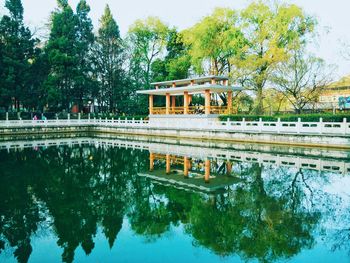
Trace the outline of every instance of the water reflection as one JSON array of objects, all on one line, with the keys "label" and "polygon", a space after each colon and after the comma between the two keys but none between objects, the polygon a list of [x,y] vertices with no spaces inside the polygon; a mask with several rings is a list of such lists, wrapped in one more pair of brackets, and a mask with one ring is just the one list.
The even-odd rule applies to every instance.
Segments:
[{"label": "water reflection", "polygon": [[[343,176],[321,169],[328,162],[341,166],[343,174],[349,163],[338,153],[340,157],[329,160],[322,158],[317,159],[320,169],[305,169],[300,166],[300,157],[305,163],[308,158],[302,155],[297,156],[299,167],[294,159],[288,159],[296,165],[277,165],[273,163],[239,161],[231,156],[247,156],[250,152],[243,152],[203,148],[199,153],[180,154],[189,151],[182,145],[156,148],[148,144],[149,151],[136,148],[145,148],[144,142],[121,141],[118,148],[114,144],[116,140],[84,138],[75,145],[63,145],[55,147],[13,147],[0,151],[0,190],[1,194],[0,241],[0,253],[12,253],[18,262],[27,262],[33,251],[31,238],[46,229],[46,235],[53,235],[62,249],[62,262],[72,262],[75,258],[75,252],[80,246],[88,256],[95,248],[98,229],[102,231],[111,249],[118,244],[118,235],[126,218],[134,234],[141,236],[148,242],[155,242],[166,235],[173,226],[183,226],[185,233],[193,239],[193,244],[207,249],[220,256],[239,255],[242,260],[276,261],[294,257],[304,250],[313,249],[321,236],[331,241],[334,235],[326,234],[330,223],[335,223],[335,211],[342,216],[341,224],[344,230],[336,234],[343,238],[332,242],[334,249],[342,249],[349,239],[347,211],[348,207],[343,207],[341,197],[330,191],[325,191],[325,187]],[[275,155],[277,160],[284,156]],[[11,142],[19,146],[20,142]],[[214,150],[220,151],[213,155]]]}]

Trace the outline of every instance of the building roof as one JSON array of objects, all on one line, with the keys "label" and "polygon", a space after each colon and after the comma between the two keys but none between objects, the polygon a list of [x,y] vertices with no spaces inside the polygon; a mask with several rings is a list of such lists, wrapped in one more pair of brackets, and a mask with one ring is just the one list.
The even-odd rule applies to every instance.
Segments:
[{"label": "building roof", "polygon": [[350,75],[346,76],[345,76],[339,80],[334,82],[327,86],[327,89],[335,89],[343,87],[349,87],[350,89]]},{"label": "building roof", "polygon": [[174,84],[177,86],[189,85],[192,83],[196,84],[198,83],[202,83],[209,82],[212,80],[220,81],[227,80],[228,80],[228,77],[220,76],[211,75],[207,76],[194,78],[190,78],[177,80],[164,81],[160,82],[155,82],[151,83],[151,85],[158,86],[171,86]]},{"label": "building roof", "polygon": [[204,91],[209,89],[211,93],[219,93],[231,91],[239,91],[243,89],[241,87],[229,86],[207,84],[203,84],[201,85],[197,85],[180,87],[168,88],[155,89],[147,90],[141,90],[137,91],[138,94],[159,95],[165,96],[167,94],[174,96],[184,95],[185,90],[187,93],[191,94],[198,94],[206,92]]}]

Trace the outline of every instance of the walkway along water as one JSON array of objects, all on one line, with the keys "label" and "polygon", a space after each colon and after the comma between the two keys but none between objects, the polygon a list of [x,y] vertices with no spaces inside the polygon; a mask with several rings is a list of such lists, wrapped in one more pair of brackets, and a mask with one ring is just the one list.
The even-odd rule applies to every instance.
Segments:
[{"label": "walkway along water", "polygon": [[214,120],[210,122],[177,122],[173,117],[172,121],[165,119],[163,121],[151,122],[144,120],[137,120],[131,119],[127,120],[101,119],[86,119],[50,120],[40,121],[32,120],[0,121],[0,136],[20,134],[33,134],[75,132],[83,131],[90,132],[140,135],[211,140],[240,141],[245,142],[266,143],[320,147],[350,148],[350,123],[344,119],[343,122],[323,122],[321,118],[318,122],[302,122],[300,119],[296,122],[283,122],[279,120],[275,122],[257,121],[218,121]]}]

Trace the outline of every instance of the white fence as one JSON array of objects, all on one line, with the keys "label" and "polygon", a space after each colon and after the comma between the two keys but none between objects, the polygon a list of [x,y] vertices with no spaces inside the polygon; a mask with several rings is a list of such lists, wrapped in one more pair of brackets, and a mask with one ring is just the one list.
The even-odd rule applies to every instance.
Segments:
[{"label": "white fence", "polygon": [[125,140],[116,138],[111,139],[107,138],[62,138],[58,139],[51,139],[28,141],[24,140],[20,141],[8,141],[0,142],[0,150],[9,150],[7,151],[29,148],[57,146],[90,145],[109,147],[113,147],[144,150],[160,154],[169,154],[177,156],[183,156],[204,159],[209,157],[217,160],[250,163],[258,163],[261,165],[274,165],[282,167],[288,167],[292,168],[334,172],[346,174],[350,174],[350,162],[345,160],[342,156],[326,156],[322,156],[322,152],[318,152],[313,156],[309,156],[302,152],[297,155],[292,155],[285,153],[271,153],[255,151],[250,151],[235,149],[212,148],[206,147],[194,147],[190,145],[167,144],[158,142]]},{"label": "white fence", "polygon": [[110,127],[147,128],[156,128],[187,129],[200,129],[204,131],[223,131],[236,132],[259,133],[290,134],[302,134],[300,135],[311,134],[338,135],[350,135],[350,122],[347,122],[345,118],[342,122],[323,122],[321,118],[318,122],[303,122],[299,120],[295,122],[284,122],[279,120],[274,122],[270,121],[244,121],[214,121],[199,123],[195,123],[190,121],[180,122],[166,120],[162,122],[150,122],[146,120],[136,120],[130,119],[126,120],[102,119],[75,119],[59,120],[16,120],[0,121],[0,128],[23,128],[46,127],[67,127],[90,126]]}]

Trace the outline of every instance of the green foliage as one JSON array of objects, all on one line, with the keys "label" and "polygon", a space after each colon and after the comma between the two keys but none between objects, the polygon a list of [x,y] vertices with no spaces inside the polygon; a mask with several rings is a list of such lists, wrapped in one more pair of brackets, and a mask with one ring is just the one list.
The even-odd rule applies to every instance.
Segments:
[{"label": "green foliage", "polygon": [[237,68],[235,75],[244,86],[256,91],[256,113],[263,114],[263,90],[275,66],[279,63],[289,60],[290,51],[305,44],[305,40],[309,33],[313,31],[315,23],[313,19],[305,15],[302,9],[295,5],[278,4],[275,6],[270,6],[260,1],[256,1],[249,5],[246,9],[241,12],[242,24],[242,31],[246,44],[237,56],[232,57],[232,62]]},{"label": "green foliage", "polygon": [[97,99],[100,106],[103,111],[116,112],[122,112],[125,107],[125,98],[128,98],[131,92],[126,73],[123,67],[125,57],[124,54],[124,45],[120,35],[119,28],[114,18],[108,5],[107,4],[103,15],[100,20],[100,25],[94,49],[94,55],[95,73],[98,83]]},{"label": "green foliage", "polygon": [[[189,53],[191,57],[191,62],[198,74],[213,74],[218,75],[230,73],[232,66],[230,60],[233,56],[237,55],[240,49],[242,48],[245,41],[240,30],[238,23],[239,17],[236,11],[228,8],[216,8],[212,14],[204,18],[194,26],[182,32],[185,44],[190,46]],[[210,68],[205,68],[207,64]]]},{"label": "green foliage", "polygon": [[0,25],[0,49],[1,53],[0,58],[1,59],[0,66],[0,104],[8,108],[14,103],[16,110],[19,110],[21,104],[27,104],[26,98],[32,95],[28,87],[32,87],[34,81],[36,76],[32,75],[33,60],[35,60],[35,51],[34,46],[37,42],[37,40],[33,38],[31,32],[23,23],[23,7],[20,0],[6,0],[5,5],[9,11],[9,15],[5,15],[1,18]]}]

